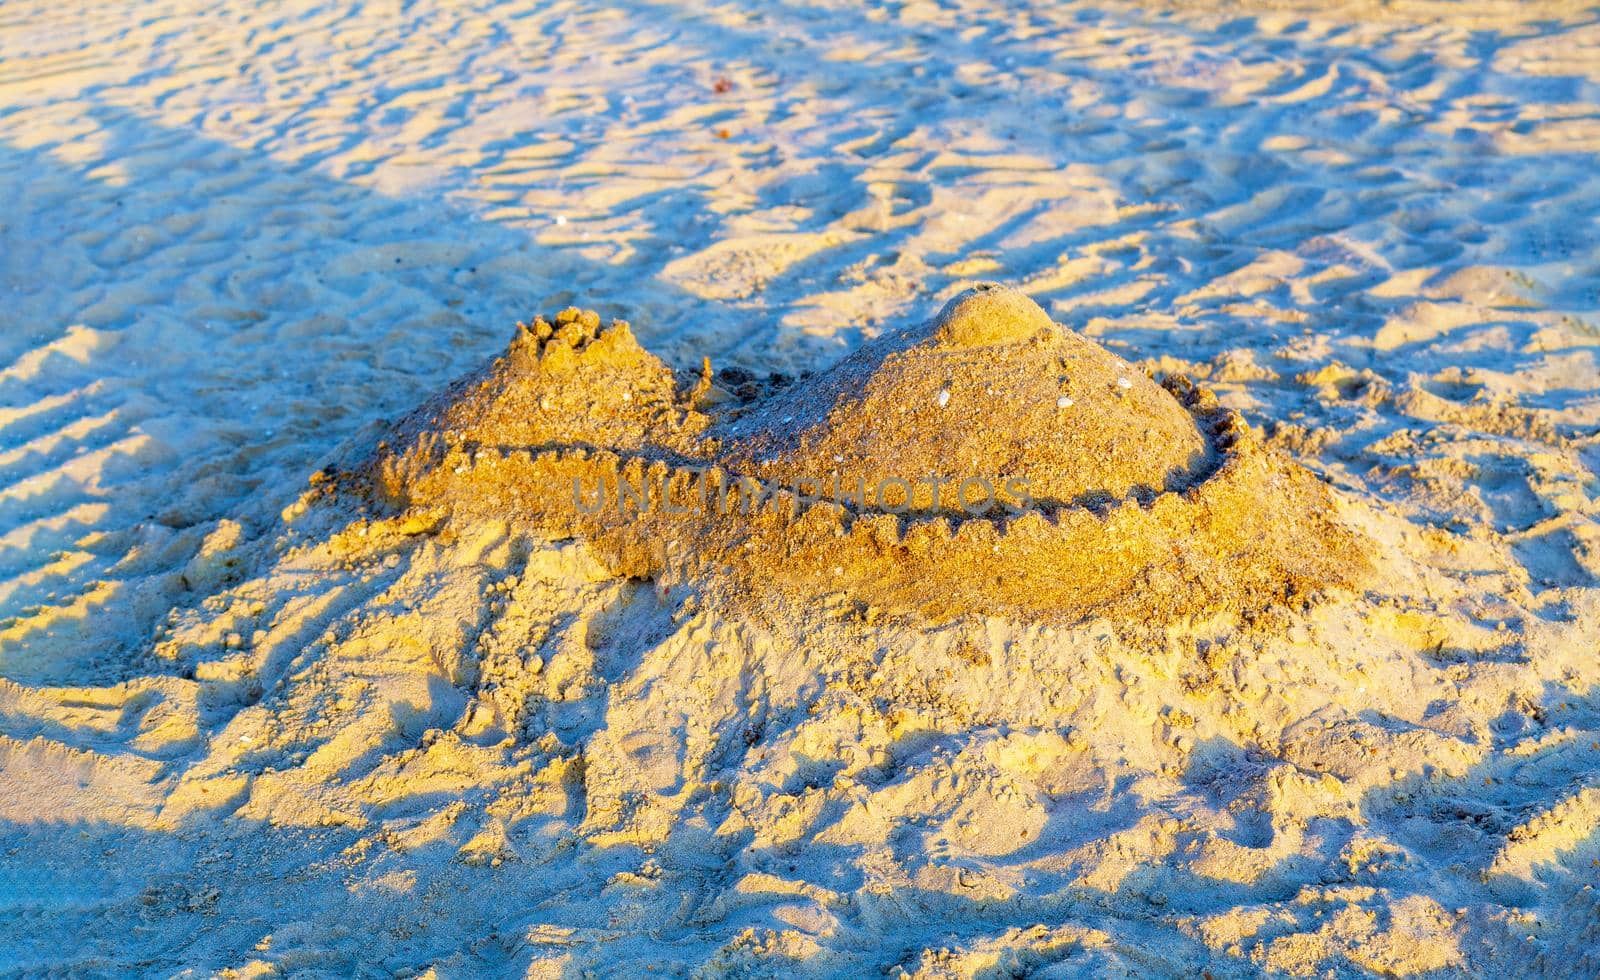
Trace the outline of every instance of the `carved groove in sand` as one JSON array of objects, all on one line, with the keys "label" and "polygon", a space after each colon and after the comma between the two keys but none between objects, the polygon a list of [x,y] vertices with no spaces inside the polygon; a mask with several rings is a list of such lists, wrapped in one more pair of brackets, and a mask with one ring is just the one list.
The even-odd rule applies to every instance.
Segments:
[{"label": "carved groove in sand", "polygon": [[[521,326],[507,353],[416,410],[348,480],[385,507],[442,509],[456,519],[499,518],[549,537],[585,537],[621,575],[701,581],[709,591],[771,603],[806,604],[836,592],[868,606],[941,618],[976,612],[1070,621],[1098,614],[1166,618],[1224,610],[1244,611],[1357,585],[1368,568],[1362,539],[1335,519],[1333,494],[1311,474],[1262,446],[1241,419],[1182,377],[1157,385],[1102,348],[1058,325],[1020,292],[982,286],[957,297],[930,324],[882,337],[822,374],[763,397],[735,398],[713,384],[709,369],[698,378],[681,378],[637,344],[626,324],[576,310]],[[921,477],[910,514],[778,491],[750,509],[705,507],[706,494],[751,480],[794,488]],[[984,477],[1003,506],[975,517],[950,502],[932,511],[931,483]],[[647,487],[657,503],[648,510],[579,504],[574,481],[592,498],[596,487]],[[1006,479],[1024,479],[1034,508],[1015,514]]]}]

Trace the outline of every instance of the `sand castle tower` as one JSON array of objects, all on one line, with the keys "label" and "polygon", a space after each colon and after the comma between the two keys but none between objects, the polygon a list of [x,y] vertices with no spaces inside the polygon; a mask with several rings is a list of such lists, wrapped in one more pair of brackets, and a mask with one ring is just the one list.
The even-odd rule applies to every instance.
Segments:
[{"label": "sand castle tower", "polygon": [[1008,480],[1024,485],[1037,505],[1052,509],[1072,504],[1103,506],[1125,498],[1185,489],[1205,474],[1213,451],[1188,410],[1144,374],[1097,345],[1057,325],[1023,293],[988,284],[956,296],[931,322],[878,339],[806,386],[781,393],[762,406],[749,433],[731,452],[732,467],[791,485],[824,472],[876,487],[886,480],[917,481],[913,511],[931,507],[934,486],[949,488],[943,509],[958,512],[960,485],[992,484],[1001,495]]}]

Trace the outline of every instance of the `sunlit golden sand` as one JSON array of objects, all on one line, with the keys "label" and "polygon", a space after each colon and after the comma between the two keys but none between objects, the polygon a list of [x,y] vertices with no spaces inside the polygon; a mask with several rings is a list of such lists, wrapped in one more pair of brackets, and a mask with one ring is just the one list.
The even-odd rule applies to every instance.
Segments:
[{"label": "sunlit golden sand", "polygon": [[0,6],[0,975],[555,977],[1600,976],[1600,242],[1600,19],[1588,3],[1341,0],[627,4],[282,0],[144,5],[11,0]]}]

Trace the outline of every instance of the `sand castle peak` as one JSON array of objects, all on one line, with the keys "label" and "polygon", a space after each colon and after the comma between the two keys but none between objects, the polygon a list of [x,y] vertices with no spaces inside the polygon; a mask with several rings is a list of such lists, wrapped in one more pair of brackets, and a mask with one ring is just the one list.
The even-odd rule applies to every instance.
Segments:
[{"label": "sand castle peak", "polygon": [[948,302],[934,319],[934,338],[939,345],[952,348],[966,348],[1019,343],[1042,333],[1052,333],[1058,329],[1047,313],[1023,292],[997,283],[987,282],[963,291]]}]

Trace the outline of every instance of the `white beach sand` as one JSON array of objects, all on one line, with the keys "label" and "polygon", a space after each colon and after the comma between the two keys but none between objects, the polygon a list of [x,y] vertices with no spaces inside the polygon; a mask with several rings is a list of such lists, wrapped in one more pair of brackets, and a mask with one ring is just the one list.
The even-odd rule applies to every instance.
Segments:
[{"label": "white beach sand", "polygon": [[[18,3],[0,5],[0,974],[921,976],[1600,975],[1600,190],[1600,12],[1581,4],[1048,4],[498,5],[471,3]],[[1013,282],[1065,324],[1154,372],[1188,372],[1336,488],[1384,550],[1388,589],[1253,632],[1218,623],[1052,629],[994,619],[927,628],[816,615],[788,633],[704,611],[690,594],[611,578],[580,542],[540,542],[491,524],[445,535],[296,508],[311,473],[505,346],[515,320],[575,303],[623,319],[670,364],[798,373],[829,365],[884,328],[919,320],[977,278]]]}]

